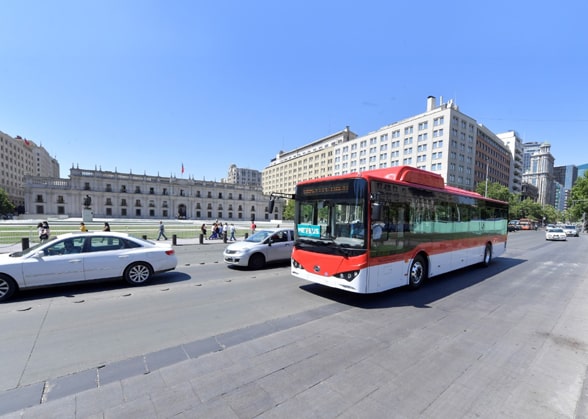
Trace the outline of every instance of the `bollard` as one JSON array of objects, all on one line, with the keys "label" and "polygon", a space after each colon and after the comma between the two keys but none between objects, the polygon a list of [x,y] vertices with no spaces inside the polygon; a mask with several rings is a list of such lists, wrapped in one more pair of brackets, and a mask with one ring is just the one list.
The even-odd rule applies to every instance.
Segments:
[{"label": "bollard", "polygon": [[177,245],[177,236],[178,235],[174,234],[172,236],[172,245],[175,245],[173,246]]},{"label": "bollard", "polygon": [[201,234],[199,236],[199,243],[202,244],[203,244],[204,236],[205,235]]},{"label": "bollard", "polygon": [[227,243],[227,232],[223,232],[223,242],[226,243]]},{"label": "bollard", "polygon": [[244,236],[245,241],[248,237],[248,233],[246,232]]},{"label": "bollard", "polygon": [[25,237],[23,238],[21,238],[21,242],[22,250],[25,250],[29,248],[29,238]]},{"label": "bollard", "polygon": [[147,235],[142,235],[142,238],[145,240],[147,240]]}]

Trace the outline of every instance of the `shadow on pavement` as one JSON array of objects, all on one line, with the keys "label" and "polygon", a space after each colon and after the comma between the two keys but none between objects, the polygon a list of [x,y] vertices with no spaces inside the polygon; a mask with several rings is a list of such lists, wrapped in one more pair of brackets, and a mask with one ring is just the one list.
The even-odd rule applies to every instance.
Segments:
[{"label": "shadow on pavement", "polygon": [[59,297],[72,298],[79,298],[86,294],[104,291],[122,290],[129,291],[138,288],[145,288],[186,281],[192,278],[190,275],[180,272],[172,271],[154,275],[145,285],[137,286],[133,286],[121,279],[103,280],[83,283],[55,285],[45,288],[28,289],[19,291],[8,301],[1,304],[6,305],[13,303],[20,303],[32,300],[41,300]]},{"label": "shadow on pavement", "polygon": [[496,258],[487,268],[473,266],[461,269],[429,279],[421,288],[414,290],[404,287],[373,294],[357,294],[317,284],[304,285],[299,288],[315,295],[354,307],[366,309],[376,309],[409,306],[424,308],[429,308],[429,304],[433,302],[492,278],[499,273],[525,262],[524,259]]}]

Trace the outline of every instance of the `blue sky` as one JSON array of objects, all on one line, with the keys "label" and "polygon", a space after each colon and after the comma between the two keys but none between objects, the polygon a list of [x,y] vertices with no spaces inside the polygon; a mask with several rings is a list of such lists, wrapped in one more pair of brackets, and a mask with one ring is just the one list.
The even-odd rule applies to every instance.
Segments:
[{"label": "blue sky", "polygon": [[497,133],[514,129],[527,141],[548,141],[557,166],[588,163],[588,4],[585,0],[546,3],[526,1],[424,1],[406,2],[362,0],[226,1],[160,0],[47,1],[3,0],[0,29],[0,130],[14,137],[19,135],[44,146],[61,163],[61,176],[67,177],[71,167],[215,180],[226,177],[229,165],[261,170],[281,151],[295,148],[348,127],[359,135],[425,111],[427,95],[455,100],[460,110]]}]

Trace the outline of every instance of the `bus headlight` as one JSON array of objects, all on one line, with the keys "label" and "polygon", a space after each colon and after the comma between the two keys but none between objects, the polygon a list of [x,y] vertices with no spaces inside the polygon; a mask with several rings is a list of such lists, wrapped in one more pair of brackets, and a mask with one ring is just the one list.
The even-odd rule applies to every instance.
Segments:
[{"label": "bus headlight", "polygon": [[335,277],[341,279],[345,280],[349,282],[350,282],[358,276],[360,272],[359,270],[354,270],[356,271],[349,271],[336,274]]},{"label": "bus headlight", "polygon": [[299,263],[293,258],[292,257],[291,262],[292,266],[297,269],[303,269],[303,266]]}]

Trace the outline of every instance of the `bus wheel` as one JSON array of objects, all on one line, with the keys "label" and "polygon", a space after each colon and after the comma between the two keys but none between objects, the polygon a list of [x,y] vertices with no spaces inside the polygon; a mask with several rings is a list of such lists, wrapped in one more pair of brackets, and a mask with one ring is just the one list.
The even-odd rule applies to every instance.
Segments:
[{"label": "bus wheel", "polygon": [[482,262],[482,266],[486,267],[489,266],[490,263],[492,259],[492,248],[490,244],[487,244],[485,248],[483,261]]},{"label": "bus wheel", "polygon": [[413,289],[418,289],[427,278],[427,267],[425,259],[419,254],[413,261],[410,269],[409,276],[409,287]]}]

